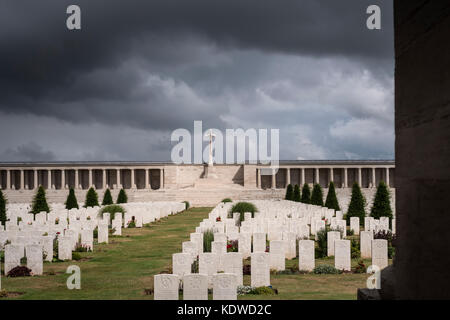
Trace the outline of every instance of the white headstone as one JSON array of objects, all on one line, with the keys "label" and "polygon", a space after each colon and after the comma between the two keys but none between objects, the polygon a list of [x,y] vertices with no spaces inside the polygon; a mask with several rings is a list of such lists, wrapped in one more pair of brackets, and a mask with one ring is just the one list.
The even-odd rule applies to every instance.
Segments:
[{"label": "white headstone", "polygon": [[176,253],[172,255],[172,273],[177,275],[181,277],[180,278],[187,274],[191,274],[192,256],[188,253]]},{"label": "white headstone", "polygon": [[249,233],[241,233],[239,234],[238,245],[238,249],[239,253],[241,253],[244,259],[250,257],[251,251],[251,245],[252,235]]},{"label": "white headstone", "polygon": [[270,249],[269,253],[270,269],[276,270],[278,271],[285,270],[285,242],[281,240],[274,240],[270,241]]},{"label": "white headstone", "polygon": [[27,266],[31,271],[33,275],[42,275],[43,273],[43,250],[41,245],[36,245],[32,244],[34,245],[27,245],[25,248],[27,260]]},{"label": "white headstone", "polygon": [[183,300],[208,300],[208,276],[204,274],[186,274],[183,278]]},{"label": "white headstone", "polygon": [[214,274],[213,281],[213,300],[237,300],[237,282],[235,274],[224,273]]},{"label": "white headstone", "polygon": [[335,268],[341,270],[347,271],[351,271],[351,253],[350,240],[336,240],[334,241],[335,245]]},{"label": "white headstone", "polygon": [[265,252],[266,250],[266,234],[264,233],[254,233],[253,236],[253,252]]},{"label": "white headstone", "polygon": [[12,269],[16,267],[16,266],[20,266],[20,261],[23,255],[23,247],[16,245],[9,244],[5,246],[4,259],[4,269],[5,275]]},{"label": "white headstone", "polygon": [[381,270],[386,267],[388,266],[388,241],[384,239],[374,239],[376,240],[372,240],[372,265],[378,266]]},{"label": "white headstone", "polygon": [[217,273],[218,256],[216,254],[212,253],[200,253],[199,256],[199,273],[208,275],[209,286],[212,286],[212,276],[216,273]]},{"label": "white headstone", "polygon": [[373,237],[373,232],[371,231],[361,231],[360,234],[360,248],[361,258],[371,258],[371,249]]},{"label": "white headstone", "polygon": [[350,230],[353,230],[354,235],[358,235],[360,230],[359,225],[360,227],[360,221],[359,217],[351,217],[350,220]]},{"label": "white headstone", "polygon": [[269,254],[264,252],[256,252],[251,254],[251,286],[257,287],[264,286],[270,286],[270,275],[269,258]]},{"label": "white headstone", "polygon": [[311,271],[314,269],[315,265],[315,250],[314,246],[315,242],[312,240],[300,240],[299,243],[299,270],[302,271]]},{"label": "white headstone", "polygon": [[243,257],[241,253],[233,252],[229,252],[231,253],[226,253],[224,257],[224,269],[225,273],[235,274],[238,287],[243,285]]},{"label": "white headstone", "polygon": [[171,274],[159,274],[154,276],[154,300],[179,300],[179,276]]},{"label": "white headstone", "polygon": [[58,259],[61,260],[71,260],[72,258],[72,238],[63,236],[59,236],[58,239]]}]

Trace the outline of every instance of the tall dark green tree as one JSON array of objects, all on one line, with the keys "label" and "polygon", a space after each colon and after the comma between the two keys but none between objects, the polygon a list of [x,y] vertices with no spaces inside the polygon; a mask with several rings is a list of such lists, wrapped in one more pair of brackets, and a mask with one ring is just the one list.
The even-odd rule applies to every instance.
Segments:
[{"label": "tall dark green tree", "polygon": [[390,202],[390,194],[389,190],[384,182],[380,181],[379,185],[378,185],[370,215],[376,219],[378,219],[381,217],[386,217],[393,218]]},{"label": "tall dark green tree", "polygon": [[109,188],[108,187],[105,191],[102,203],[102,205],[109,205],[113,204],[113,201],[111,193]]},{"label": "tall dark green tree", "polygon": [[340,208],[336,194],[335,189],[334,183],[331,181],[329,184],[328,192],[325,204],[325,208],[326,207],[330,209],[334,209],[336,211],[340,211]]},{"label": "tall dark green tree", "polygon": [[296,184],[294,187],[293,200],[293,201],[297,202],[300,202],[301,200],[300,188],[299,185]]},{"label": "tall dark green tree", "polygon": [[67,198],[65,203],[67,211],[74,208],[79,209],[79,206],[76,198],[74,189],[72,188],[70,188],[68,197]]},{"label": "tall dark green tree", "polygon": [[41,212],[50,212],[50,209],[47,203],[46,199],[46,195],[44,187],[41,184],[38,189],[36,194],[33,200],[32,205],[31,213],[36,214],[37,214]]},{"label": "tall dark green tree", "polygon": [[5,225],[6,221],[7,221],[6,210],[6,202],[7,202],[5,197],[1,189],[0,191],[0,220],[1,224]]},{"label": "tall dark green tree", "polygon": [[118,204],[127,203],[128,199],[124,189],[121,189],[118,195],[118,197],[116,203]]},{"label": "tall dark green tree", "polygon": [[321,184],[316,183],[313,188],[313,189],[311,197],[311,204],[321,206],[323,206],[323,194],[322,187],[319,185]]},{"label": "tall dark green tree", "polygon": [[91,187],[88,191],[86,195],[85,203],[84,208],[91,207],[99,206],[98,199],[98,195],[96,191]]},{"label": "tall dark green tree", "polygon": [[347,223],[349,223],[350,219],[350,217],[359,217],[360,223],[362,226],[364,222],[365,213],[365,209],[366,201],[357,182],[356,181],[353,185],[352,189],[352,193],[350,202],[346,216]]},{"label": "tall dark green tree", "polygon": [[288,184],[287,189],[286,187],[286,191],[285,200],[293,200],[293,196],[294,197],[292,184]]},{"label": "tall dark green tree", "polygon": [[311,191],[309,186],[306,182],[303,186],[302,191],[301,198],[301,202],[304,203],[309,204],[311,201]]}]

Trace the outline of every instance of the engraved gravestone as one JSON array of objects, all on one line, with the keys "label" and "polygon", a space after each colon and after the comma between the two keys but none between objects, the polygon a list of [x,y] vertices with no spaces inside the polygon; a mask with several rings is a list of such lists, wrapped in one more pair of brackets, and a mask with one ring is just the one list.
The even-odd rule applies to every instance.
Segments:
[{"label": "engraved gravestone", "polygon": [[208,300],[208,276],[204,274],[187,274],[183,276],[183,300]]},{"label": "engraved gravestone", "polygon": [[213,300],[237,300],[237,283],[235,274],[223,273],[215,274],[213,278]]},{"label": "engraved gravestone", "polygon": [[154,300],[179,300],[179,276],[171,274],[159,274],[154,276]]},{"label": "engraved gravestone", "polygon": [[315,261],[314,242],[313,240],[300,240],[299,243],[299,270],[304,271],[311,271],[314,269],[315,265]]},{"label": "engraved gravestone", "polygon": [[347,271],[351,271],[351,257],[350,240],[336,240],[334,241],[335,247],[335,268],[341,270]]}]

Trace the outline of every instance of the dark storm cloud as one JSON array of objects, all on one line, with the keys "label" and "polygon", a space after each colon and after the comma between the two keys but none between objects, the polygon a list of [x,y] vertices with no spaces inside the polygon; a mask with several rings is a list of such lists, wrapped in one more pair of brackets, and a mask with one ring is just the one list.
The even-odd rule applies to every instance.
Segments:
[{"label": "dark storm cloud", "polygon": [[[344,0],[269,1],[265,0],[138,0],[118,1],[110,0],[82,1],[54,0],[24,1],[4,0],[0,5],[0,111],[5,124],[12,117],[19,123],[31,123],[12,116],[21,115],[44,116],[75,125],[70,136],[60,125],[48,124],[54,128],[53,135],[45,135],[48,141],[59,135],[78,144],[74,137],[80,129],[102,137],[98,130],[114,130],[119,125],[122,132],[136,138],[136,129],[153,130],[154,138],[150,144],[161,159],[164,140],[175,127],[191,128],[193,120],[204,120],[205,126],[223,128],[246,123],[249,108],[254,112],[252,120],[269,127],[291,126],[292,131],[297,122],[318,122],[317,130],[326,131],[333,125],[335,139],[346,135],[334,123],[339,114],[344,115],[342,126],[351,128],[346,121],[353,117],[370,119],[387,124],[384,115],[388,114],[387,126],[392,124],[389,112],[366,106],[361,97],[345,98],[346,92],[330,95],[334,100],[318,99],[332,87],[323,84],[329,80],[322,78],[335,62],[344,79],[367,69],[371,79],[363,89],[368,93],[371,83],[387,88],[392,85],[393,61],[392,1]],[[133,158],[132,142],[121,150],[125,154],[119,155],[105,137],[97,143],[102,150],[78,151],[76,156],[58,149],[46,156],[68,159],[83,154],[85,158]],[[370,31],[365,27],[366,9],[369,4],[379,4],[382,10],[382,31]],[[65,26],[66,9],[69,4],[78,4],[82,11],[82,31],[68,31]],[[17,158],[28,158],[17,146],[27,144],[27,138],[23,137],[7,150]],[[297,61],[296,56],[324,62],[314,64],[315,70]],[[376,148],[362,151],[362,156],[371,156],[380,152]],[[331,103],[337,107],[324,115],[322,111]],[[359,145],[346,141],[346,148],[353,149]],[[324,153],[312,152],[313,156],[329,157]],[[324,139],[307,142],[320,145]],[[321,107],[309,105],[316,99]],[[145,157],[144,153],[137,152],[135,157]],[[271,85],[272,79],[283,84]],[[308,120],[300,118],[309,112]],[[290,150],[287,157],[296,157]]]}]

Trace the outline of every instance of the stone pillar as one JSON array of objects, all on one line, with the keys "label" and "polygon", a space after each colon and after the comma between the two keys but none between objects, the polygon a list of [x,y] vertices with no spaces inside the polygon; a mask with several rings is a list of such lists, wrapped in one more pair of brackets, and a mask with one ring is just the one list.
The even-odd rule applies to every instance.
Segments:
[{"label": "stone pillar", "polygon": [[25,172],[22,168],[22,170],[20,170],[21,182],[21,189],[24,190],[25,188]]},{"label": "stone pillar", "polygon": [[362,172],[360,166],[358,169],[358,183],[361,189],[362,185]]},{"label": "stone pillar", "polygon": [[131,181],[131,189],[134,189],[135,185],[135,169],[131,168],[133,169],[130,169]]},{"label": "stone pillar", "polygon": [[376,168],[372,168],[372,187],[375,188],[376,186]]},{"label": "stone pillar", "polygon": [[315,179],[314,179],[316,184],[319,184],[320,180],[319,172],[319,168],[315,168]]},{"label": "stone pillar", "polygon": [[92,169],[88,169],[88,186],[89,184],[88,188],[91,188],[93,184],[93,180],[92,178],[93,174]]},{"label": "stone pillar", "polygon": [[257,167],[256,172],[256,188],[258,188],[259,190],[260,186],[260,171]]},{"label": "stone pillar", "polygon": [[330,168],[329,174],[330,173],[329,181],[332,182],[334,181],[334,172],[333,168]]},{"label": "stone pillar", "polygon": [[145,170],[145,174],[144,189],[148,189],[150,184],[149,181],[149,170],[147,167]]},{"label": "stone pillar", "polygon": [[77,169],[75,169],[75,189],[78,189],[79,187],[79,170]]},{"label": "stone pillar", "polygon": [[348,188],[348,168],[344,168],[344,187],[347,188]]},{"label": "stone pillar", "polygon": [[290,168],[287,168],[286,171],[286,186],[290,184],[291,183],[290,178]]},{"label": "stone pillar", "polygon": [[9,189],[11,186],[11,174],[9,169],[7,169],[6,172],[7,175],[6,180],[6,189]]},{"label": "stone pillar", "polygon": [[271,179],[272,177],[271,187],[272,189],[276,189],[276,175],[274,170],[272,168],[272,172]]},{"label": "stone pillar", "polygon": [[163,189],[164,187],[164,169],[160,169],[160,189]]},{"label": "stone pillar", "polygon": [[121,186],[120,185],[121,180],[120,177],[120,169],[116,169],[116,184],[118,189],[120,189]]},{"label": "stone pillar", "polygon": [[387,187],[390,187],[389,174],[389,168],[386,168],[386,183]]},{"label": "stone pillar", "polygon": [[301,184],[300,189],[305,183],[305,169],[303,168],[301,168],[301,182],[300,182]]},{"label": "stone pillar", "polygon": [[34,189],[37,189],[38,187],[38,170],[33,170],[34,187]]},{"label": "stone pillar", "polygon": [[106,189],[107,180],[106,177],[107,170],[105,169],[103,169],[102,172],[102,188],[105,189]]},{"label": "stone pillar", "polygon": [[51,182],[52,182],[51,176],[52,170],[47,170],[47,189],[49,189],[50,190],[52,186]]},{"label": "stone pillar", "polygon": [[65,189],[66,187],[65,171],[65,169],[61,169],[61,189]]}]

